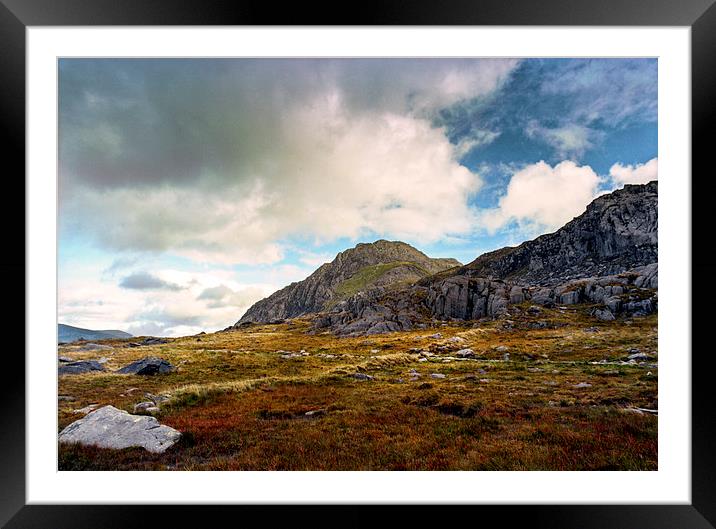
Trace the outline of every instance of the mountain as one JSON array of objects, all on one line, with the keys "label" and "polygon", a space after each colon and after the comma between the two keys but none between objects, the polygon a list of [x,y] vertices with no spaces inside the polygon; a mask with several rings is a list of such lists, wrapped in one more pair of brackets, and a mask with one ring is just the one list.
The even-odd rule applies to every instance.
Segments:
[{"label": "mountain", "polygon": [[98,340],[116,338],[129,338],[133,335],[122,331],[116,330],[92,330],[70,326],[63,324],[58,324],[58,343],[68,343],[80,340]]},{"label": "mountain", "polygon": [[453,274],[466,274],[477,277],[507,280],[529,284],[554,284],[578,277],[601,276],[619,273],[632,268],[657,261],[657,181],[642,185],[627,185],[623,188],[597,198],[588,205],[585,212],[554,233],[544,235],[514,248],[505,248],[484,254]]},{"label": "mountain", "polygon": [[585,212],[554,233],[545,235],[519,245],[484,254],[465,266],[453,268],[422,278],[414,284],[389,291],[379,287],[360,292],[340,302],[314,319],[315,329],[329,329],[338,334],[370,334],[411,329],[429,319],[453,319],[472,320],[506,314],[510,306],[527,301],[543,306],[595,303],[594,315],[601,320],[612,320],[619,314],[638,315],[657,311],[658,257],[657,231],[658,225],[658,185],[655,181],[642,185],[628,185],[621,189],[599,197],[588,205]]},{"label": "mountain", "polygon": [[376,288],[391,289],[408,286],[427,276],[461,266],[460,262],[454,259],[438,258],[431,258],[406,243],[394,241],[379,240],[372,243],[362,243],[353,248],[340,252],[332,262],[324,264],[303,281],[293,283],[251,306],[234,326],[247,322],[269,322],[329,310],[341,301],[365,290]]}]

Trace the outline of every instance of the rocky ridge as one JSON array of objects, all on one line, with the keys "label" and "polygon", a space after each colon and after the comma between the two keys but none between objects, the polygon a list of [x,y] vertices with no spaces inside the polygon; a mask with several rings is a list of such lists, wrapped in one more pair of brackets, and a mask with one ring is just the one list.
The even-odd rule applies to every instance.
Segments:
[{"label": "rocky ridge", "polygon": [[630,185],[594,200],[584,212],[555,233],[544,235],[514,248],[506,248],[480,256],[470,264],[425,277],[413,285],[392,291],[378,288],[361,292],[339,303],[331,310],[318,315],[313,322],[316,330],[329,329],[340,335],[371,334],[411,329],[428,319],[449,320],[473,320],[496,317],[506,313],[510,305],[531,301],[537,305],[549,306],[588,303],[599,305],[593,312],[596,318],[612,321],[618,314],[639,315],[655,312],[658,305],[657,182],[642,185]]},{"label": "rocky ridge", "polygon": [[234,326],[235,327],[247,322],[270,322],[319,312],[330,309],[342,300],[362,291],[374,288],[389,289],[396,286],[412,284],[420,279],[462,265],[455,259],[431,258],[406,243],[393,241],[380,240],[373,243],[362,243],[337,255],[332,262],[324,264],[303,281],[293,283],[253,305]]}]

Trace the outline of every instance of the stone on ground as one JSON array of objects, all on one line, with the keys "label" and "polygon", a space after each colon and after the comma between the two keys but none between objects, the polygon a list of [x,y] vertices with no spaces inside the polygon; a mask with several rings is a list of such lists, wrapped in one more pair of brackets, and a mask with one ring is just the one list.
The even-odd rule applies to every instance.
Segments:
[{"label": "stone on ground", "polygon": [[160,424],[155,417],[132,415],[127,412],[108,405],[94,411],[67,426],[59,435],[59,443],[76,443],[104,448],[120,449],[137,446],[154,453],[162,453],[177,442],[181,436],[180,432],[168,426]]},{"label": "stone on ground", "polygon": [[167,361],[163,359],[155,357],[147,357],[134,362],[118,370],[117,373],[124,374],[150,375],[169,373],[175,368]]}]

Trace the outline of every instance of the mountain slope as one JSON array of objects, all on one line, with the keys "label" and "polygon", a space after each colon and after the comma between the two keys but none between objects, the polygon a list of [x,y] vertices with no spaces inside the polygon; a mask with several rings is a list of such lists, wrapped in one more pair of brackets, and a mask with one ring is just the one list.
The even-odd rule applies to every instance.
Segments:
[{"label": "mountain slope", "polygon": [[657,181],[642,185],[630,185],[594,200],[583,213],[554,233],[542,236],[513,248],[509,247],[482,255],[467,265],[447,270],[425,277],[412,286],[388,292],[378,288],[359,293],[339,303],[330,311],[319,315],[315,320],[316,329],[328,328],[339,334],[369,334],[409,329],[427,318],[472,320],[506,314],[509,306],[529,300],[537,305],[572,304],[586,302],[603,305],[593,313],[601,319],[608,320],[621,313],[638,315],[651,313],[657,310],[658,256],[657,232],[658,216]]},{"label": "mountain slope", "polygon": [[453,259],[431,258],[406,243],[394,241],[379,240],[373,243],[362,243],[353,248],[340,252],[332,262],[324,264],[303,281],[293,283],[251,306],[236,325],[246,322],[269,322],[275,320],[300,316],[329,309],[342,300],[368,289],[377,287],[392,288],[409,285],[422,278],[436,273],[460,266],[459,262]]},{"label": "mountain slope", "polygon": [[80,340],[98,340],[114,338],[128,338],[134,336],[130,334],[119,330],[93,330],[75,327],[63,324],[58,324],[58,343],[68,343]]},{"label": "mountain slope", "polygon": [[528,284],[552,284],[579,277],[610,275],[657,261],[658,183],[654,181],[644,185],[627,185],[623,188],[597,198],[587,206],[586,211],[555,232],[526,242],[515,248],[505,248],[482,255],[455,273],[494,279],[511,280]]}]

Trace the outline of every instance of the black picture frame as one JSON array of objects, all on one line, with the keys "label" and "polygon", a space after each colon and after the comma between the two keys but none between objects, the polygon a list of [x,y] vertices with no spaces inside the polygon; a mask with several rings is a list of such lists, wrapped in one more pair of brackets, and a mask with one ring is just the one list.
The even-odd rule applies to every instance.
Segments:
[{"label": "black picture frame", "polygon": [[715,422],[716,398],[711,390],[716,366],[708,339],[710,311],[708,290],[698,288],[700,281],[707,281],[716,269],[710,260],[712,219],[708,201],[712,201],[714,184],[708,164],[716,105],[716,0],[519,0],[461,0],[436,3],[423,0],[363,2],[353,8],[335,3],[292,3],[280,7],[266,2],[207,0],[0,0],[0,97],[2,145],[5,149],[5,205],[3,209],[5,251],[0,266],[11,310],[5,323],[13,328],[13,352],[6,348],[2,359],[5,376],[1,380],[2,423],[0,427],[0,523],[7,527],[102,528],[145,526],[157,519],[166,527],[194,525],[196,518],[204,521],[197,526],[216,525],[221,519],[244,523],[256,516],[270,524],[282,517],[300,525],[361,525],[367,521],[387,519],[384,506],[227,506],[25,505],[25,362],[17,345],[20,327],[25,328],[25,233],[16,228],[21,218],[25,219],[24,199],[25,149],[25,31],[28,26],[190,25],[454,25],[687,26],[691,28],[692,62],[692,173],[700,176],[679,175],[691,179],[692,199],[692,306],[682,308],[691,311],[692,351],[681,351],[686,362],[691,352],[692,378],[692,501],[690,505],[553,505],[453,506],[448,511],[417,506],[400,509],[401,524],[425,523],[437,516],[443,525],[454,517],[483,524],[494,518],[502,525],[559,528],[707,528],[716,526],[716,451],[710,447]]}]

